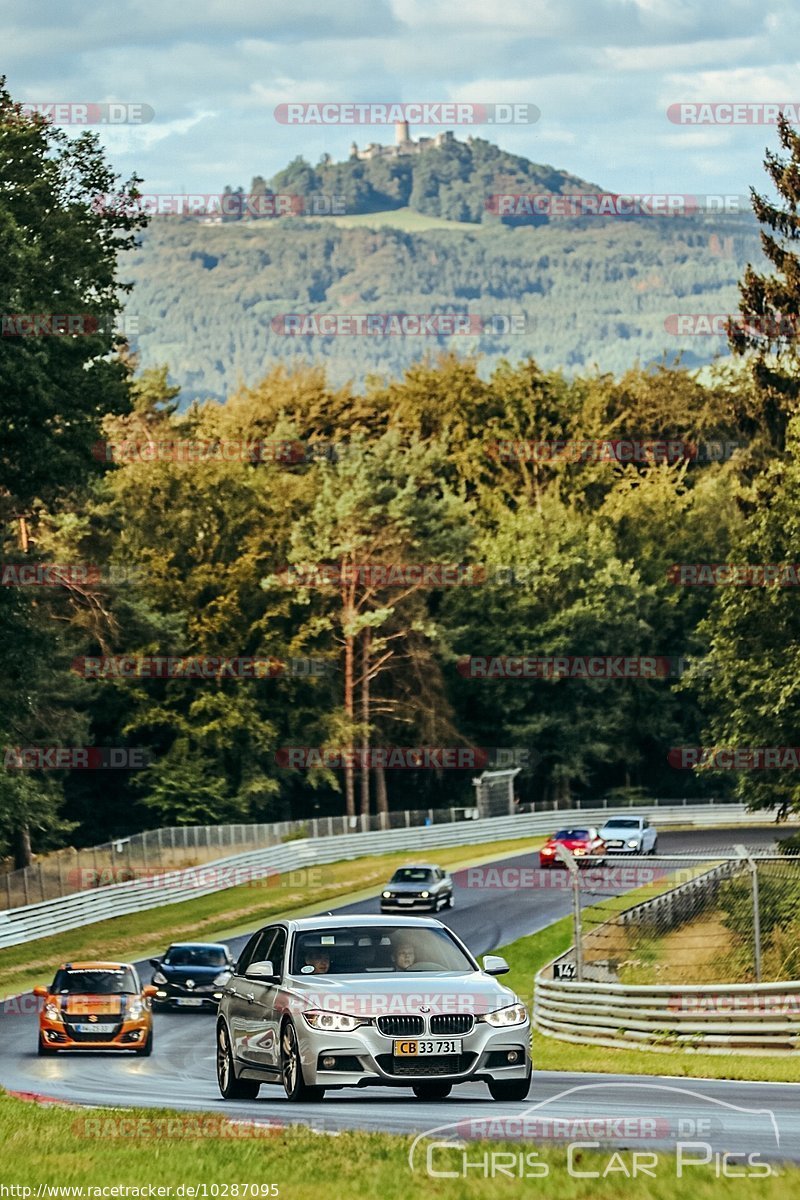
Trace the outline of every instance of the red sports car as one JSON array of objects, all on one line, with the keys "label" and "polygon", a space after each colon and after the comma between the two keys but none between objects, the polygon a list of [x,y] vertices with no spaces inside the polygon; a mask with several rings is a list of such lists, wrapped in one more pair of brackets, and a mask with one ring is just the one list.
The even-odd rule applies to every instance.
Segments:
[{"label": "red sports car", "polygon": [[606,851],[605,844],[594,827],[571,827],[560,830],[548,840],[539,852],[540,867],[549,868],[555,865],[563,865],[562,861],[556,857],[556,848],[559,843],[573,853],[576,858],[602,858]]}]

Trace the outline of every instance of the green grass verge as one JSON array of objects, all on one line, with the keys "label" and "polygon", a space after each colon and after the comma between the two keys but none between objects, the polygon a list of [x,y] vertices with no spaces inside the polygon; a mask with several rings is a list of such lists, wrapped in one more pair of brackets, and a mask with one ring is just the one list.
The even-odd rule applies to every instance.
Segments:
[{"label": "green grass verge", "polygon": [[[270,1183],[281,1200],[319,1200],[332,1192],[352,1200],[413,1200],[417,1197],[450,1200],[513,1198],[526,1194],[569,1200],[594,1200],[598,1197],[634,1197],[638,1200],[675,1200],[688,1193],[695,1200],[745,1200],[781,1200],[800,1196],[800,1170],[793,1166],[761,1178],[717,1178],[715,1164],[687,1169],[678,1180],[674,1157],[660,1154],[650,1166],[654,1177],[627,1178],[623,1171],[632,1171],[632,1151],[578,1153],[573,1170],[600,1173],[599,1179],[569,1174],[565,1149],[519,1144],[470,1142],[466,1151],[440,1150],[432,1160],[434,1169],[455,1171],[456,1178],[431,1178],[425,1171],[424,1149],[416,1172],[408,1164],[411,1139],[392,1135],[344,1132],[331,1137],[298,1127],[277,1130],[269,1137],[229,1136],[236,1131],[215,1114],[204,1127],[202,1115],[140,1109],[79,1111],[35,1104],[0,1094],[0,1177],[6,1186],[29,1187],[34,1198],[38,1185],[141,1189],[131,1194],[146,1195],[148,1185],[172,1190],[172,1196],[192,1196],[187,1188],[205,1185],[207,1198],[213,1194],[227,1200],[250,1200],[251,1194],[268,1196]],[[484,1160],[484,1154],[511,1154],[515,1163],[533,1153],[540,1177],[520,1178],[505,1159],[505,1173],[487,1174],[498,1158]],[[190,1140],[176,1135],[178,1130],[193,1128],[207,1132]],[[118,1129],[146,1131],[143,1136],[117,1136]],[[485,1163],[483,1170],[470,1167],[462,1178],[464,1157],[470,1163]],[[245,1184],[264,1190],[244,1193]]]},{"label": "green grass verge", "polygon": [[[246,932],[280,916],[317,912],[328,904],[340,905],[374,895],[397,867],[420,856],[404,851],[385,855],[356,858],[317,866],[299,867],[295,871],[166,906],[95,923],[56,935],[0,950],[0,995],[9,996],[51,979],[57,963],[84,959],[135,960],[160,954],[171,941],[225,939]],[[441,848],[432,853],[437,863],[455,869],[537,849],[544,838],[532,838]]]}]

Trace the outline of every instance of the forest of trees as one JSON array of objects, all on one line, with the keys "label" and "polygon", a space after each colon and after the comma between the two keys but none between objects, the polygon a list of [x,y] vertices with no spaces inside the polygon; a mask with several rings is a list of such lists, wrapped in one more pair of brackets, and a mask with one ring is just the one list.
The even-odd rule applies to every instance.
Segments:
[{"label": "forest of trees", "polygon": [[[361,389],[332,380],[318,360],[288,367],[265,352],[259,382],[231,390],[224,403],[184,403],[169,379],[172,357],[147,370],[105,323],[95,336],[0,338],[0,490],[4,564],[87,564],[55,586],[14,586],[20,574],[5,573],[0,593],[1,850],[22,862],[33,851],[160,824],[259,820],[463,802],[471,795],[470,771],[347,771],[286,766],[286,747],[513,747],[531,752],[517,788],[524,801],[617,793],[674,796],[732,793],[759,804],[800,809],[797,770],[719,771],[676,769],[671,751],[681,746],[792,746],[797,726],[798,593],[793,586],[682,586],[675,564],[793,562],[800,514],[800,439],[795,342],[745,333],[734,340],[746,367],[721,366],[702,380],[675,365],[570,375],[511,352],[493,364],[447,352],[413,364],[397,379],[374,378]],[[0,89],[0,236],[9,268],[0,284],[3,312],[110,312],[118,304],[115,271],[126,280],[137,223],[121,213],[93,211],[91,195],[135,188],[114,178],[91,133],[68,141],[38,117],[25,118]],[[793,169],[768,161],[783,207],[756,207],[774,275],[744,274],[741,307],[762,318],[798,314],[800,273],[790,245],[797,232],[800,142],[785,124],[779,133]],[[635,679],[474,679],[462,670],[465,657],[516,656],[660,656],[689,663],[666,677]],[[286,669],[259,679],[85,678],[83,659],[122,656],[312,659],[327,669],[308,675]],[[730,444],[734,453],[575,460],[509,451],[507,443],[669,438],[696,445]],[[138,771],[20,770],[14,748],[88,745],[146,750],[150,764]],[[394,564],[472,565],[473,586],[389,585],[356,569]],[[222,360],[234,354],[232,334],[208,312]]]},{"label": "forest of trees", "polygon": [[[561,369],[570,375],[599,369],[619,374],[633,365],[680,357],[685,367],[699,366],[728,351],[723,336],[675,336],[667,320],[674,314],[725,314],[738,311],[737,283],[747,262],[760,261],[758,228],[751,214],[665,218],[576,218],[538,227],[407,231],[389,228],[340,227],[329,221],[292,217],[211,226],[175,217],[155,217],[137,249],[121,262],[121,276],[135,285],[125,307],[131,336],[144,368],[169,364],[171,380],[181,386],[183,399],[225,399],[240,383],[255,385],[275,362],[293,367],[310,361],[325,366],[330,383],[361,388],[371,374],[396,377],[432,350],[456,349],[482,353],[484,375],[504,357],[516,361],[531,355],[546,370]],[[285,313],[395,313],[399,312],[523,316],[524,328],[514,333],[501,321],[476,336],[286,336],[272,324]]]}]

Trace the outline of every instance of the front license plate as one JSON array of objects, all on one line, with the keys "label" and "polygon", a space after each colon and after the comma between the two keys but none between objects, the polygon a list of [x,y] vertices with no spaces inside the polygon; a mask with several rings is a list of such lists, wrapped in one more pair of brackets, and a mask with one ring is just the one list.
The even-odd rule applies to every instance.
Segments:
[{"label": "front license plate", "polygon": [[413,898],[398,898],[397,903],[400,905],[409,905],[413,904]]},{"label": "front license plate", "polygon": [[176,1000],[176,1004],[180,1006],[187,1006],[198,1007],[203,1004],[203,1000],[200,998],[180,998]]},{"label": "front license plate", "polygon": [[412,1057],[432,1055],[451,1055],[462,1054],[462,1039],[405,1039],[394,1041],[393,1054],[397,1057]]},{"label": "front license plate", "polygon": [[109,1034],[114,1032],[116,1026],[112,1024],[101,1023],[87,1024],[77,1024],[75,1028],[77,1032],[86,1034],[97,1033]]}]

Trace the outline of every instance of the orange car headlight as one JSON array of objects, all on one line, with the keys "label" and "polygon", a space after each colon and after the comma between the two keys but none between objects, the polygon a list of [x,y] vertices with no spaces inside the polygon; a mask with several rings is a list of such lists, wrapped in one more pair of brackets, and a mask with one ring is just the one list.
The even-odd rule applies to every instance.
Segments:
[{"label": "orange car headlight", "polygon": [[137,998],[132,1000],[128,1006],[125,1014],[126,1020],[137,1020],[141,1018],[144,1012],[144,1005],[141,999]]},{"label": "orange car headlight", "polygon": [[57,1004],[52,1001],[50,1001],[45,1004],[43,1011],[45,1018],[51,1021],[63,1023],[63,1016]]}]

